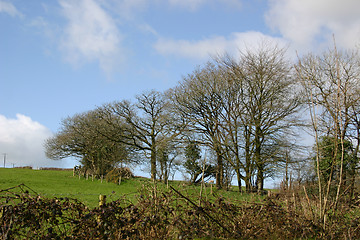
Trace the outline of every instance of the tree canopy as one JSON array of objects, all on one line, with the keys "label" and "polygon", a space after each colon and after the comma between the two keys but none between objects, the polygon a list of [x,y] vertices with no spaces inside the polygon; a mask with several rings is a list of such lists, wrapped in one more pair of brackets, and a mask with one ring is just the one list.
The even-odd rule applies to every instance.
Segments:
[{"label": "tree canopy", "polygon": [[[185,174],[189,174],[191,182],[198,182],[200,175],[215,177],[217,188],[223,188],[231,183],[232,175],[236,175],[240,192],[243,181],[247,191],[263,191],[265,179],[279,175],[279,169],[286,169],[286,180],[290,164],[295,169],[300,167],[300,157],[295,156],[301,148],[299,134],[304,126],[313,126],[316,142],[316,168],[318,172],[317,179],[335,177],[341,182],[346,181],[354,185],[359,160],[360,124],[360,60],[358,52],[329,51],[321,55],[304,55],[295,65],[287,57],[286,49],[264,42],[256,48],[240,52],[236,58],[229,55],[220,56],[199,67],[184,77],[176,86],[163,92],[152,90],[137,95],[133,101],[119,100],[105,104],[91,111],[74,115],[63,120],[61,130],[45,143],[48,158],[59,159],[71,156],[79,158],[82,164],[97,174],[104,174],[120,163],[142,162],[149,166],[152,179],[168,180],[171,171],[182,170]],[[310,125],[306,118],[305,110],[310,110]],[[210,156],[205,156],[202,152],[207,152]]]}]

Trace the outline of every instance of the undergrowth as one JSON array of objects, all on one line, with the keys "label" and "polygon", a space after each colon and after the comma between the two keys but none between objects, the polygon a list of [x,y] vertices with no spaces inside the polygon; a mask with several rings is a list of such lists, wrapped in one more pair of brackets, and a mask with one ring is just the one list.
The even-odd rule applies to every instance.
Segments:
[{"label": "undergrowth", "polygon": [[131,203],[125,198],[109,202],[101,206],[91,209],[75,199],[65,198],[47,198],[36,195],[31,189],[22,184],[16,187],[0,191],[0,228],[1,239],[160,239],[291,239],[360,239],[359,217],[341,218],[342,214],[334,215],[325,228],[319,223],[310,218],[297,208],[284,205],[282,201],[269,197],[260,202],[231,202],[220,196],[215,195],[215,200],[200,199],[200,201],[194,202],[194,197],[189,197],[171,186],[168,190],[158,190],[155,184],[146,186],[140,191],[136,204]]}]

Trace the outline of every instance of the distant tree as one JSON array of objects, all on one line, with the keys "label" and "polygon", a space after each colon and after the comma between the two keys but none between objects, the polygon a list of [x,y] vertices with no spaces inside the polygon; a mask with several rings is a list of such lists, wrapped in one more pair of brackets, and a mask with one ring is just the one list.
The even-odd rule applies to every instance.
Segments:
[{"label": "distant tree", "polygon": [[216,156],[216,165],[217,169],[216,182],[218,188],[222,188],[224,184],[228,181],[226,175],[225,165],[230,165],[235,171],[238,179],[239,189],[241,189],[241,180],[244,180],[247,190],[251,191],[254,187],[262,192],[265,178],[273,175],[274,165],[281,160],[280,155],[280,148],[290,148],[284,145],[283,139],[292,138],[295,134],[296,127],[300,124],[298,112],[302,104],[300,91],[300,85],[293,74],[292,64],[286,59],[286,50],[264,42],[258,48],[240,52],[240,57],[236,59],[228,56],[220,57],[212,62],[208,62],[204,67],[197,69],[183,79],[178,86],[171,91],[174,104],[182,118],[187,119],[189,126],[188,131],[193,132],[201,136],[202,143],[212,149]]},{"label": "distant tree", "polygon": [[45,144],[46,156],[51,159],[57,160],[69,157],[75,157],[80,159],[80,161],[84,168],[96,175],[104,175],[120,162],[129,162],[131,158],[129,156],[132,152],[126,145],[112,142],[97,132],[98,130],[104,127],[104,122],[97,118],[97,111],[90,111],[81,114],[77,114],[72,117],[68,117],[62,121],[62,129],[52,137],[46,140]]},{"label": "distant tree", "polygon": [[[342,152],[342,148],[340,140],[336,140],[331,136],[322,136],[319,142],[320,164],[321,180],[325,183],[328,181],[339,181],[339,177],[341,166],[342,155],[337,153]],[[345,140],[343,144],[343,172],[342,177],[345,182],[347,177],[351,177],[351,170],[353,165],[357,163],[357,158],[354,158],[353,151],[353,147],[351,141]],[[314,164],[314,168],[316,168],[316,161]]]},{"label": "distant tree", "polygon": [[216,156],[216,185],[218,188],[222,188],[224,183],[224,168],[223,164],[224,158],[224,153],[221,142],[221,135],[220,114],[222,110],[221,99],[221,84],[223,81],[222,77],[216,65],[209,62],[205,67],[197,69],[183,79],[178,86],[170,90],[168,95],[170,95],[178,116],[187,122],[187,131],[197,134],[201,137],[202,144],[212,149]]},{"label": "distant tree", "polygon": [[163,141],[162,144],[158,147],[157,154],[158,162],[160,166],[160,169],[158,169],[158,173],[159,179],[163,181],[164,183],[168,183],[169,177],[174,175],[176,171],[180,170],[180,162],[178,158],[181,154],[181,150],[179,146],[179,141],[172,139],[173,140]]},{"label": "distant tree", "polygon": [[221,99],[223,110],[220,115],[222,125],[223,143],[229,151],[229,161],[236,171],[239,183],[241,178],[245,181],[246,189],[251,191],[254,182],[257,189],[262,192],[265,178],[272,175],[276,164],[281,160],[280,153],[281,148],[290,148],[284,144],[286,139],[293,138],[295,130],[300,123],[298,112],[301,108],[302,102],[300,96],[300,86],[294,77],[291,64],[286,57],[286,49],[264,42],[257,48],[241,52],[238,59],[225,56],[216,60],[221,67],[224,82],[223,93]]},{"label": "distant tree", "polygon": [[200,149],[198,145],[195,141],[189,141],[185,148],[185,161],[183,164],[184,167],[186,172],[190,175],[190,182],[195,183],[196,179],[201,172],[201,167],[199,161],[201,158]]},{"label": "distant tree", "polygon": [[183,169],[184,167],[186,174],[187,172],[190,176],[190,182],[195,184],[200,183],[204,178],[204,182],[205,181],[210,178],[216,177],[216,166],[212,165],[205,157],[202,160],[201,154],[201,150],[198,143],[193,140],[189,140],[186,144],[184,152],[185,157],[185,161],[183,163]]},{"label": "distant tree", "polygon": [[154,91],[144,92],[136,97],[136,103],[132,103],[128,101],[120,101],[104,105],[100,110],[100,117],[106,122],[107,126],[103,133],[109,139],[116,142],[120,142],[145,153],[146,156],[148,156],[150,165],[151,177],[154,181],[156,179],[158,154],[160,147],[168,145],[167,142],[173,141],[179,134],[179,129],[175,125],[176,121],[171,114],[169,114],[167,102],[162,93],[152,90]]}]

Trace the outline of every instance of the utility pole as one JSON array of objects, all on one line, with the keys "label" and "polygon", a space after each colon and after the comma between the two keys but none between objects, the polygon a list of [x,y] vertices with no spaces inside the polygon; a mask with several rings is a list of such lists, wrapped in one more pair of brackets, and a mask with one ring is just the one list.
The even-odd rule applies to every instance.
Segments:
[{"label": "utility pole", "polygon": [[6,165],[6,155],[8,154],[4,153],[3,152],[4,158],[4,169]]}]

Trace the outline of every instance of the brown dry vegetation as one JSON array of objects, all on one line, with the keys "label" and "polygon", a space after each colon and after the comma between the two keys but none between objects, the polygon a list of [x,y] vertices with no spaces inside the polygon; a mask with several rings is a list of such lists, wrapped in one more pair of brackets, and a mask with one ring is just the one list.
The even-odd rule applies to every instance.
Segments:
[{"label": "brown dry vegetation", "polygon": [[0,228],[1,239],[151,239],[192,239],[196,238],[209,239],[360,239],[360,229],[359,200],[351,205],[343,203],[337,212],[328,215],[328,220],[325,226],[316,217],[316,199],[309,198],[301,191],[290,191],[271,195],[261,202],[230,202],[219,196],[213,201],[200,200],[200,205],[194,202],[195,196],[187,196],[173,188],[166,191],[157,190],[156,185],[144,187],[139,194],[138,202],[134,205],[125,199],[110,202],[94,209],[90,209],[77,200],[65,198],[45,198],[29,194],[29,190],[23,184],[16,188],[4,190],[0,192],[1,217]]}]

